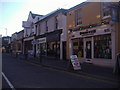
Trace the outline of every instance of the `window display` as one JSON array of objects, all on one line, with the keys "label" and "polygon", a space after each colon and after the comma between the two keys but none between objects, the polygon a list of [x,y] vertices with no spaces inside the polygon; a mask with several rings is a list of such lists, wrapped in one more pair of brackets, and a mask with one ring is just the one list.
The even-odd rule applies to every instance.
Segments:
[{"label": "window display", "polygon": [[60,55],[60,42],[58,41],[54,42],[49,42],[47,46],[47,55],[49,56],[58,57],[59,59]]},{"label": "window display", "polygon": [[73,44],[73,54],[78,56],[79,57],[83,57],[83,39],[74,39],[72,40]]},{"label": "window display", "polygon": [[101,35],[103,36],[98,36],[94,37],[94,58],[98,58],[111,59],[112,58],[112,54],[111,45],[112,44],[111,41],[111,35]]},{"label": "window display", "polygon": [[41,53],[42,55],[46,55],[47,54],[46,49],[46,43],[41,43],[40,46]]}]

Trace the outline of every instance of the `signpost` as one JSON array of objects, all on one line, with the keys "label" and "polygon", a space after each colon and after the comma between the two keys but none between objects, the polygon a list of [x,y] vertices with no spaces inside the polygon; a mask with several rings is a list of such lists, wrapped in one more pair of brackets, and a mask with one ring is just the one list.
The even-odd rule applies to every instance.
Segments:
[{"label": "signpost", "polygon": [[71,55],[70,58],[71,58],[71,62],[73,66],[74,70],[81,70],[81,68],[79,60],[77,56],[78,55]]}]

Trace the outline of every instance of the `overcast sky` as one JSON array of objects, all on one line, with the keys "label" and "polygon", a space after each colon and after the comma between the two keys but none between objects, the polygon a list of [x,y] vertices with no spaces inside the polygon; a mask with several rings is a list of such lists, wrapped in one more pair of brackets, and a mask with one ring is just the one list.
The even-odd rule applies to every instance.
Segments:
[{"label": "overcast sky", "polygon": [[[30,11],[31,11],[36,14],[39,14],[44,15],[59,8],[63,8],[68,9],[76,5],[81,3],[82,2],[86,0],[1,0],[0,3],[0,34],[2,34],[2,36],[6,36],[6,34],[10,36],[15,32],[18,32],[22,30],[23,29],[22,26],[22,21],[26,21],[28,17]],[[7,34],[6,31],[6,27],[7,29]]]}]

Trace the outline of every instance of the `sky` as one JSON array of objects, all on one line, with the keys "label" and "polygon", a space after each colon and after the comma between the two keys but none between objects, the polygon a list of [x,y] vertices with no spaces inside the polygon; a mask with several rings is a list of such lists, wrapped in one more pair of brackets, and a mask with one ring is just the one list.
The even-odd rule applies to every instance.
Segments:
[{"label": "sky", "polygon": [[[43,15],[47,14],[57,9],[61,8],[68,9],[81,3],[85,1],[87,1],[85,0],[0,0],[0,34],[2,34],[2,36],[12,36],[10,35],[16,32],[20,32],[19,31],[23,30],[22,25],[22,21],[27,21],[28,16],[30,11],[32,11],[32,13]],[[107,2],[116,1],[120,1],[118,0],[101,0],[104,1],[109,1]],[[87,0],[88,1],[93,1],[97,2],[100,0]]]},{"label": "sky", "polygon": [[22,21],[26,21],[28,17],[30,11],[32,11],[32,13],[43,15],[50,13],[50,12],[55,10],[59,8],[63,8],[68,9],[72,7],[85,1],[87,0],[0,0],[0,34],[2,34],[2,36],[11,36],[13,33],[18,32],[22,30],[23,30],[22,23]]}]

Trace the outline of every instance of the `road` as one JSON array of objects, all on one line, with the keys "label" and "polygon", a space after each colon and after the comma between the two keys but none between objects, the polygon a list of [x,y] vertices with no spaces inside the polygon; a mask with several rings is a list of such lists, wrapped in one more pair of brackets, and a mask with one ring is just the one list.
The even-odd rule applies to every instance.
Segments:
[{"label": "road", "polygon": [[[2,72],[13,86],[15,87],[13,88],[116,88],[119,86],[116,84],[114,84],[97,79],[94,79],[87,76],[79,75],[64,71],[62,71],[46,67],[45,67],[35,64],[29,62],[24,60],[17,59],[7,55],[3,55],[2,59],[3,65]],[[2,83],[3,88],[9,88],[10,86],[8,82],[6,81],[4,77],[2,77],[3,81],[3,85]]]}]

